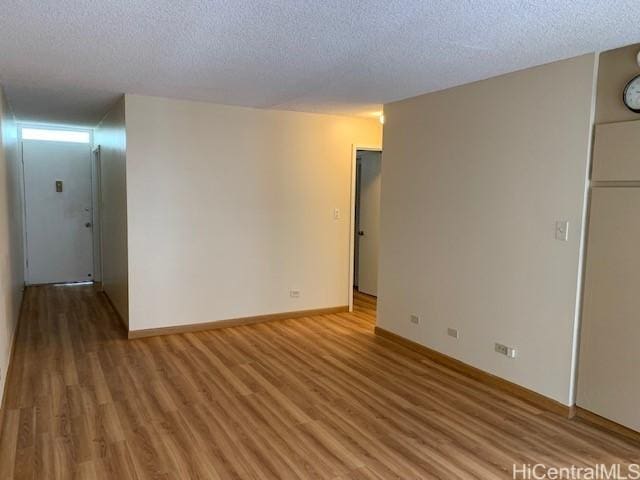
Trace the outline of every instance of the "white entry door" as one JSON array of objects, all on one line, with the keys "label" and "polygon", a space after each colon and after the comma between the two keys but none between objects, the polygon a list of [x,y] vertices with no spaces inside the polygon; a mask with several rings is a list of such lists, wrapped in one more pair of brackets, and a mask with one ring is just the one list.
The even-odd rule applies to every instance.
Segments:
[{"label": "white entry door", "polygon": [[359,197],[359,221],[358,244],[358,290],[369,295],[377,296],[378,262],[379,240],[380,208],[381,164],[381,152],[368,152],[362,152]]},{"label": "white entry door", "polygon": [[32,284],[75,282],[93,280],[91,158],[90,145],[77,143],[31,140],[24,140],[23,145],[23,156],[25,187],[27,272],[27,283]]}]

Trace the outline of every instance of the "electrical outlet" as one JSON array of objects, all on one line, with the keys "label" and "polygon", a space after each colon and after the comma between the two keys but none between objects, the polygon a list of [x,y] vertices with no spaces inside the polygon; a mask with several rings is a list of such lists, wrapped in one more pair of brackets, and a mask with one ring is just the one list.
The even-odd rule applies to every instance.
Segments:
[{"label": "electrical outlet", "polygon": [[494,348],[496,353],[498,353],[504,355],[509,358],[516,358],[516,349],[504,345],[499,343],[495,343],[495,347]]},{"label": "electrical outlet", "polygon": [[412,314],[411,316],[410,314],[410,319],[411,323],[415,324],[419,324],[420,322],[420,317],[417,315]]},{"label": "electrical outlet", "polygon": [[300,290],[298,289],[290,289],[290,297],[293,298],[299,298],[300,296]]},{"label": "electrical outlet", "polygon": [[458,339],[459,337],[459,333],[458,329],[450,328],[447,329],[447,334],[451,337]]},{"label": "electrical outlet", "polygon": [[339,208],[334,208],[333,213],[333,219],[336,220],[340,220],[341,216],[341,212]]}]

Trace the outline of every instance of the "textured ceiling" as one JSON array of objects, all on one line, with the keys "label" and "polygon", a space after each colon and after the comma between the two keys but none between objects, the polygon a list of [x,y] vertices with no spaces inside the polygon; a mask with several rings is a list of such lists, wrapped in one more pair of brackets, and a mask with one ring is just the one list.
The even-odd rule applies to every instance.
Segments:
[{"label": "textured ceiling", "polygon": [[3,0],[0,6],[0,80],[19,119],[28,120],[95,124],[120,93],[127,92],[268,108],[364,115],[380,110],[380,104],[580,54],[630,44],[640,40],[640,0],[560,0],[556,1],[476,0],[177,0]]}]

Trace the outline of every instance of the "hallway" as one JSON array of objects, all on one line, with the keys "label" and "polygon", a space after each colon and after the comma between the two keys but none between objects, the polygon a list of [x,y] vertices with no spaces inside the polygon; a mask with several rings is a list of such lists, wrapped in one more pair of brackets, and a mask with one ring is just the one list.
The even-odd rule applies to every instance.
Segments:
[{"label": "hallway", "polygon": [[375,301],[356,295],[356,313],[280,321],[218,330],[127,341],[125,332],[104,296],[89,286],[28,287],[9,381],[0,444],[0,478],[152,478],[173,479],[204,478],[342,479],[421,478],[511,478],[512,464],[547,462],[554,465],[590,465],[603,462],[640,462],[640,447],[578,421],[567,421],[456,373],[394,343],[373,335]]}]

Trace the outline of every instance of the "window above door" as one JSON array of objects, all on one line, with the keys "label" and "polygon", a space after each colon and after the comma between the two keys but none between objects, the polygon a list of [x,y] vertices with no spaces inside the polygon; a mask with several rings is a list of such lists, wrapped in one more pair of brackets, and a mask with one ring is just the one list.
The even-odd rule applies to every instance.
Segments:
[{"label": "window above door", "polygon": [[90,135],[89,131],[60,129],[49,129],[29,127],[21,127],[21,136],[23,140],[38,140],[63,142],[80,143],[90,143]]}]

